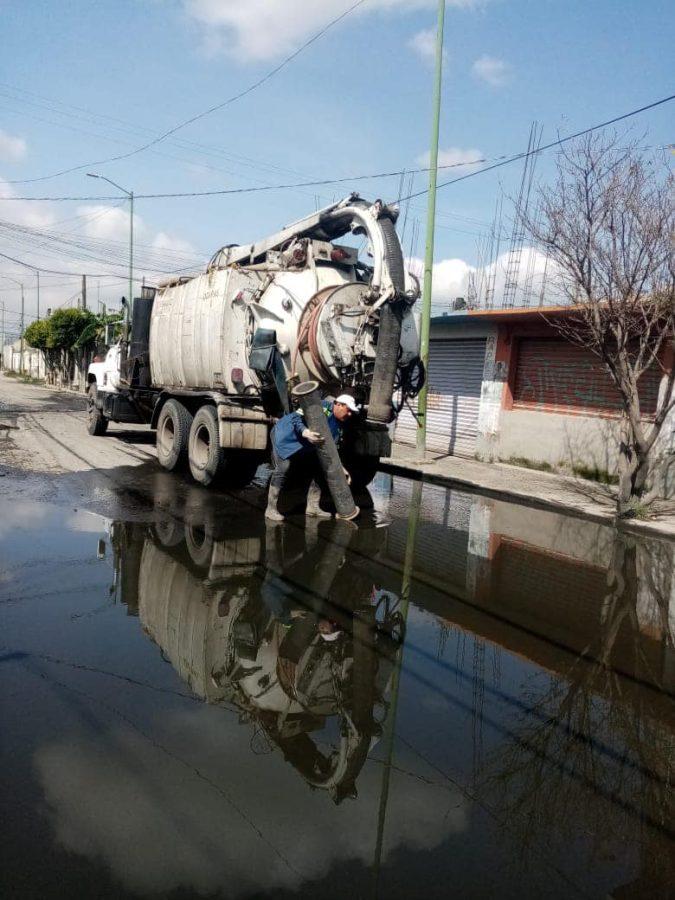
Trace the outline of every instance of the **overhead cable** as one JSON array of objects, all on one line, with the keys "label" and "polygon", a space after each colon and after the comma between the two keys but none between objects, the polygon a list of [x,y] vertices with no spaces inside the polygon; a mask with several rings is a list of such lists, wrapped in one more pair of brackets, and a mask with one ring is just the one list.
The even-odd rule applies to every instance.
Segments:
[{"label": "overhead cable", "polygon": [[[498,161],[475,172],[468,173],[437,185],[438,189],[460,182],[511,163],[562,145],[578,138],[614,124],[669,102],[675,99],[674,94],[644,106],[582,130],[531,150],[522,152],[501,161]],[[402,201],[412,199],[427,194],[429,189],[425,189],[401,198]]]},{"label": "overhead cable", "polygon": [[[674,100],[674,94],[556,140],[533,150],[520,152],[509,156],[505,154],[494,157],[485,157],[437,166],[438,170],[478,165],[488,161],[492,164],[480,169],[439,184],[438,189],[482,174],[486,172],[562,145],[577,138],[625,120]],[[177,192],[134,194],[135,199],[174,199],[243,194],[308,187],[331,185],[366,180],[371,180],[401,176],[405,173],[422,173],[430,171],[428,166],[416,169],[403,169],[377,173],[363,174],[333,179],[324,179],[274,185],[269,185],[194,192]],[[0,197],[1,201],[38,201],[42,202],[89,201],[109,201],[118,200],[118,196],[50,196],[34,197],[24,196],[22,197]],[[429,189],[424,189],[399,198],[401,202],[425,195]]]},{"label": "overhead cable", "polygon": [[9,181],[10,184],[22,184],[33,183],[50,179],[74,172],[126,159],[145,151],[163,141],[180,130],[197,121],[241,99],[255,91],[271,79],[287,66],[305,50],[319,39],[329,30],[365,3],[368,0],[358,0],[330,21],[292,53],[264,75],[246,88],[223,101],[177,124],[151,140],[129,152],[75,166],[49,175],[28,179]]}]

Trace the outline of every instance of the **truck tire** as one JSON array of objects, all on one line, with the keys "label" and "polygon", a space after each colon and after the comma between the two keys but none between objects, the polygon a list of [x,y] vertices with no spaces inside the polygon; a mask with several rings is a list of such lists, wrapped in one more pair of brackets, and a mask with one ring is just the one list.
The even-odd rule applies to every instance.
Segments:
[{"label": "truck tire", "polygon": [[102,436],[106,433],[109,421],[103,414],[96,404],[97,398],[97,387],[95,382],[89,385],[87,403],[87,430],[90,435],[97,436]]},{"label": "truck tire", "polygon": [[168,471],[172,471],[184,464],[187,456],[190,431],[193,420],[191,413],[180,403],[174,399],[166,401],[160,412],[157,423],[156,438],[157,455],[160,465]]},{"label": "truck tire", "polygon": [[187,525],[185,531],[185,541],[188,553],[193,563],[200,568],[209,567],[213,556],[214,542],[211,536],[203,526]]},{"label": "truck tire", "polygon": [[188,459],[190,471],[195,481],[204,486],[209,486],[217,477],[223,461],[223,451],[220,445],[218,418],[216,408],[210,405],[203,405],[195,415],[190,430],[188,445]]},{"label": "truck tire", "polygon": [[182,523],[171,517],[159,521],[153,524],[152,529],[153,536],[160,546],[167,548],[172,548],[180,545],[185,539],[185,531]]}]

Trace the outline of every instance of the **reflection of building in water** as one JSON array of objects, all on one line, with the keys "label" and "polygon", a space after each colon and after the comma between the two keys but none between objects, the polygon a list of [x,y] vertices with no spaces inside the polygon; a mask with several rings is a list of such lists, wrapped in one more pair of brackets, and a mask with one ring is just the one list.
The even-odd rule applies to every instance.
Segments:
[{"label": "reflection of building in water", "polygon": [[[499,813],[519,832],[523,848],[529,847],[537,831],[555,822],[554,833],[563,846],[575,846],[587,835],[593,835],[588,864],[600,867],[630,847],[632,856],[623,885],[612,894],[617,897],[670,897],[675,879],[675,803],[672,788],[675,771],[675,544],[637,538],[600,525],[425,485],[414,577],[427,588],[424,602],[451,626],[466,630],[474,644],[473,698],[474,746],[482,724],[482,691],[491,695],[511,718],[501,741],[482,766],[484,789],[497,792]],[[524,700],[511,706],[508,692],[491,683],[481,659],[486,640],[535,664]],[[391,506],[393,522],[389,530],[387,556],[399,559],[405,535],[409,485],[397,483]]]},{"label": "reflection of building in water", "polygon": [[[112,538],[117,552],[117,575],[128,609],[137,610],[143,629],[195,694],[209,703],[238,711],[241,721],[253,725],[256,746],[277,748],[310,785],[327,790],[336,802],[356,794],[355,782],[385,717],[387,684],[400,642],[400,622],[391,595],[377,589],[368,575],[356,566],[343,567],[348,546],[357,533],[349,523],[312,523],[308,532],[284,525],[261,526],[256,520],[247,536],[214,538],[205,527],[189,527],[184,531],[173,522],[147,527],[116,523]],[[238,534],[246,533],[240,522],[235,525]]]},{"label": "reflection of building in water", "polygon": [[[608,577],[611,581],[623,543],[611,527],[425,484],[416,555],[415,577],[441,593],[429,592],[427,601],[438,615],[525,656],[547,668],[554,668],[561,649],[579,654],[592,644],[608,617]],[[632,565],[632,572],[621,574],[623,584],[634,593],[633,612],[618,623],[613,661],[618,670],[630,676],[638,675],[639,657],[650,662],[640,677],[654,679],[671,692],[675,689],[675,659],[671,651],[675,640],[675,548],[671,542],[637,539],[632,540],[633,550],[624,564]],[[411,491],[410,483],[398,479],[389,507],[393,522],[388,530],[386,556],[392,560],[401,559],[406,535],[406,512]]]}]

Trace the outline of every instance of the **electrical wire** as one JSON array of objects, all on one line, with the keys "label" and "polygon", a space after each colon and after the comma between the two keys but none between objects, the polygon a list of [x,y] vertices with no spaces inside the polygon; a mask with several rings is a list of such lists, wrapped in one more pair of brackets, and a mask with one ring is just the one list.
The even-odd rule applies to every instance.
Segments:
[{"label": "electrical wire", "polygon": [[[244,194],[309,187],[332,185],[351,182],[397,177],[405,173],[429,173],[429,166],[415,169],[403,169],[384,172],[355,175],[330,179],[321,179],[292,183],[204,191],[133,194],[136,200],[175,199]],[[487,162],[493,164],[438,185],[438,189],[482,174],[486,172],[562,145],[577,138],[617,123],[671,101],[675,99],[674,94],[637,109],[556,140],[533,150],[520,152],[516,154],[482,158],[437,166],[437,170],[442,170],[476,165]],[[0,201],[81,202],[109,202],[120,199],[116,196],[13,196],[0,197]],[[424,189],[399,198],[401,202],[428,194],[428,189]],[[665,145],[650,149],[667,149]]]},{"label": "electrical wire", "polygon": [[63,175],[93,167],[130,158],[155,146],[180,130],[209,115],[224,108],[249,95],[270,80],[295,59],[305,50],[318,40],[329,30],[364,4],[368,0],[357,0],[352,5],[330,21],[292,53],[254,83],[223,101],[177,124],[158,136],[133,150],[126,153],[72,167],[49,175],[28,179],[9,181],[8,184],[25,184],[48,180]]},{"label": "electrical wire", "polygon": [[[525,151],[493,164],[477,171],[466,174],[442,183],[437,186],[437,190],[468,179],[513,162],[521,160],[559,146],[586,135],[667,103],[675,99],[675,94],[673,94],[644,106],[582,130],[531,150]],[[428,193],[428,188],[411,194],[407,197],[400,198],[402,201],[422,196]]]}]

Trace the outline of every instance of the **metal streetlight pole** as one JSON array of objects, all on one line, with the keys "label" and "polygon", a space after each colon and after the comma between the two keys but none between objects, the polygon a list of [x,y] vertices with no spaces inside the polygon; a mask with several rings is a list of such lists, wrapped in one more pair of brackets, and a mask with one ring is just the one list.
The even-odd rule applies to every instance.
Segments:
[{"label": "metal streetlight pole", "polygon": [[[435,76],[429,170],[429,185],[426,244],[421,320],[420,327],[420,356],[427,372],[428,366],[434,244],[439,133],[439,124],[441,104],[445,0],[439,0],[436,41]],[[426,447],[428,380],[418,395],[417,416],[418,424],[416,438],[417,453],[423,457]]]},{"label": "metal streetlight pole", "polygon": [[129,294],[127,308],[127,323],[128,323],[132,308],[133,302],[133,239],[134,199],[134,195],[133,191],[129,191],[124,188],[107,177],[96,173],[86,173],[88,177],[97,178],[105,181],[124,193],[129,198],[130,204],[129,254]]}]

